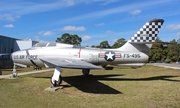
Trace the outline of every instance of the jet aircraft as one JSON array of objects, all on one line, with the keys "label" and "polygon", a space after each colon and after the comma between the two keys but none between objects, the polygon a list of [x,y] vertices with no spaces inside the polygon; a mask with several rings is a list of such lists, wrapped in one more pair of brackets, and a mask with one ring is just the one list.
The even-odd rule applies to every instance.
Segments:
[{"label": "jet aircraft", "polygon": [[104,49],[90,48],[60,43],[38,43],[31,48],[29,49],[19,51],[12,53],[12,59],[15,65],[22,64],[29,66],[41,67],[54,68],[54,72],[51,78],[51,83],[55,86],[56,86],[60,85],[62,81],[61,72],[61,68],[69,68],[82,69],[82,73],[85,75],[89,75],[90,69],[101,69],[107,65],[127,66],[136,67],[140,67],[145,65],[148,61],[148,53],[156,39],[160,29],[165,20],[161,19],[152,19],[148,21],[125,43],[122,47],[114,49]]}]

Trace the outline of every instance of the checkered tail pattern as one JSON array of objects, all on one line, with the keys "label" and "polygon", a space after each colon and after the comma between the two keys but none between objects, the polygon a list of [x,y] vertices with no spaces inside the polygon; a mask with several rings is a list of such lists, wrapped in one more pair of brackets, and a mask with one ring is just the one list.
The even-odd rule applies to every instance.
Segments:
[{"label": "checkered tail pattern", "polygon": [[127,42],[134,43],[148,43],[155,42],[156,39],[160,29],[164,21],[163,19],[154,19],[150,20],[147,22],[146,23],[139,31],[138,30],[136,34],[134,34],[134,36],[130,38],[131,39]]}]

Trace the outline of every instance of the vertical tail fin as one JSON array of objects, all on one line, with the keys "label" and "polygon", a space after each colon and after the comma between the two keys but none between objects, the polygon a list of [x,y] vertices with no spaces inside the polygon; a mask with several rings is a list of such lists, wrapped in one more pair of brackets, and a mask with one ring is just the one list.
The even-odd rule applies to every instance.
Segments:
[{"label": "vertical tail fin", "polygon": [[119,50],[126,51],[139,51],[143,52],[148,53],[151,47],[153,42],[157,39],[157,36],[162,25],[164,21],[163,19],[152,19],[145,23],[145,25],[141,28],[140,29],[137,33],[128,40],[123,46],[119,48]]},{"label": "vertical tail fin", "polygon": [[134,36],[130,38],[131,39],[127,42],[134,43],[146,43],[151,42],[149,43],[154,42],[155,42],[156,38],[157,38],[157,34],[158,34],[162,24],[163,24],[164,20],[162,19],[153,19],[149,21],[138,31],[136,32],[138,33],[134,34]]}]

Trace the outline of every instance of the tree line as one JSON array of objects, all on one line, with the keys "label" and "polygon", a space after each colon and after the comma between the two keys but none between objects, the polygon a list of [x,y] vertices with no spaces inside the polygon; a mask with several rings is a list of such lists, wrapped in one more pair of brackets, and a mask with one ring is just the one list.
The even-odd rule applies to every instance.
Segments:
[{"label": "tree line", "polygon": [[[157,37],[156,43],[153,44],[151,50],[150,48],[149,57],[149,62],[164,62],[168,63],[173,62],[178,62],[180,59],[180,39],[176,40],[174,39],[170,41],[165,43],[161,40],[158,38]],[[81,37],[75,34],[64,33],[62,36],[57,38],[56,41],[57,42],[61,43],[65,43],[69,44],[78,45],[80,46],[82,41]],[[98,45],[93,45],[90,47],[95,48],[118,48],[122,46],[127,42],[124,38],[119,38],[111,47],[108,42],[109,41],[103,41]]]},{"label": "tree line", "polygon": [[168,63],[173,62],[178,62],[180,59],[180,39],[177,39],[179,40],[174,39],[164,44],[162,42],[159,38],[156,41],[156,43],[154,43],[149,53],[149,59],[150,61],[159,62],[164,62]]}]

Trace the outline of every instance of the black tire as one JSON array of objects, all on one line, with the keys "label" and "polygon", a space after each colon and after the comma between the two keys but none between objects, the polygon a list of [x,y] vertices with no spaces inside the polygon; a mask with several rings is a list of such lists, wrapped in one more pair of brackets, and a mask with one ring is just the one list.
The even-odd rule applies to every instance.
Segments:
[{"label": "black tire", "polygon": [[53,82],[52,77],[54,76],[51,76],[50,80],[53,86],[55,87],[60,86],[61,82],[62,84],[62,78],[60,74],[59,79],[58,81]]},{"label": "black tire", "polygon": [[83,76],[84,75],[89,75],[90,69],[82,69]]},{"label": "black tire", "polygon": [[106,68],[107,64],[101,66],[104,68]]}]

